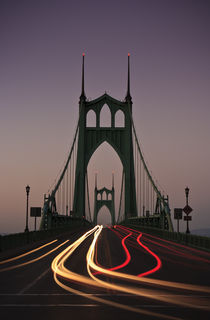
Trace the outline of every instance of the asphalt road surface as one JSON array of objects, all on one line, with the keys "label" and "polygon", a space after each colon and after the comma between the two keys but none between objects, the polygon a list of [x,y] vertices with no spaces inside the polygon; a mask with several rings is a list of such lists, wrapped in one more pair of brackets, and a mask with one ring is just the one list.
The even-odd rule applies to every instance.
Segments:
[{"label": "asphalt road surface", "polygon": [[154,236],[120,226],[112,228],[102,228],[98,226],[91,230],[81,229],[65,235],[56,239],[52,239],[19,249],[5,252],[0,255],[0,313],[1,319],[51,319],[83,319],[88,320],[98,319],[102,320],[123,319],[203,319],[210,319],[210,253],[161,239]]}]

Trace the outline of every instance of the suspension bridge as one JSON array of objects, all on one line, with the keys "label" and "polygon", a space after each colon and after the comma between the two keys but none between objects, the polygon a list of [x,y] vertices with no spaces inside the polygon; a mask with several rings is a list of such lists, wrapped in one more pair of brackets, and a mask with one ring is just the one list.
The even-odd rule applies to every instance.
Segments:
[{"label": "suspension bridge", "polygon": [[[143,155],[137,135],[133,119],[132,108],[132,99],[130,91],[130,56],[128,53],[128,67],[127,92],[124,101],[117,100],[106,93],[94,100],[87,100],[85,92],[85,87],[84,64],[85,55],[83,53],[82,68],[82,85],[79,103],[79,117],[71,148],[67,159],[63,169],[60,175],[52,189],[44,198],[43,214],[40,229],[45,230],[71,224],[74,219],[85,220],[92,224],[96,225],[98,212],[102,206],[106,206],[110,212],[112,224],[117,224],[134,219],[138,219],[138,225],[154,227],[166,230],[173,231],[168,198],[162,193],[149,170]],[[112,146],[114,150],[118,155],[122,163],[123,170],[122,171],[119,208],[117,213],[115,202],[115,189],[112,183],[112,190],[108,190],[105,185],[100,191],[95,184],[94,197],[94,212],[91,212],[90,205],[90,195],[87,170],[88,164],[93,154],[100,146],[105,141]],[[110,126],[105,127],[101,125],[102,121],[101,117],[104,106],[109,108],[111,116]],[[94,113],[95,119],[95,126],[88,126],[88,118],[90,113]],[[120,113],[124,123],[120,127],[116,125],[116,119]]]},{"label": "suspension bridge", "polygon": [[[120,101],[111,97],[107,93],[94,100],[87,100],[84,88],[84,54],[82,64],[82,88],[79,103],[79,117],[70,152],[58,178],[48,194],[44,198],[43,212],[39,231],[10,235],[0,238],[0,270],[0,312],[3,319],[11,319],[16,318],[36,320],[40,318],[55,320],[59,318],[85,319],[90,320],[99,318],[103,320],[107,320],[107,313],[110,320],[120,319],[125,320],[129,318],[138,320],[163,319],[175,320],[188,319],[209,319],[210,280],[209,276],[210,254],[210,239],[193,236],[188,234],[182,235],[173,231],[168,198],[159,188],[147,166],[137,137],[132,114],[132,98],[130,92],[130,58],[128,54],[128,69],[127,92],[124,100]],[[115,176],[112,172],[112,187],[105,185],[99,188],[97,180],[98,176],[95,172],[95,186],[89,191],[87,166],[91,158],[103,142],[110,144],[121,160],[122,168],[120,194],[116,198]],[[110,212],[112,225],[105,228],[98,224],[98,213],[104,205]],[[102,112],[105,105],[109,109],[111,116],[110,126],[102,126]],[[95,117],[95,125],[89,125],[88,119],[91,112]],[[118,127],[116,119],[121,114],[122,124]],[[91,212],[90,197],[92,191],[93,212]],[[116,199],[120,200],[117,208]],[[195,246],[190,248],[189,242]],[[153,233],[158,230],[159,234]],[[150,232],[144,231],[148,228]]]}]

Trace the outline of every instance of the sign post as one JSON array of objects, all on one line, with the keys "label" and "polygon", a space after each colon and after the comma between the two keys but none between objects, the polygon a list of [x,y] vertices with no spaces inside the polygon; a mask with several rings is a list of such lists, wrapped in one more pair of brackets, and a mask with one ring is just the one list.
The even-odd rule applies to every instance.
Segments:
[{"label": "sign post", "polygon": [[179,233],[179,220],[183,219],[182,218],[182,210],[183,212],[182,208],[174,208],[174,219],[177,220],[177,233]]},{"label": "sign post", "polygon": [[31,207],[30,210],[30,215],[31,217],[35,217],[35,223],[34,228],[36,232],[36,217],[41,217],[41,207]]},{"label": "sign post", "polygon": [[189,221],[193,220],[192,219],[192,217],[188,215],[194,210],[188,205],[188,201],[189,189],[187,186],[185,189],[186,201],[186,205],[183,209],[183,210],[186,215],[184,218],[185,221],[187,221],[187,226],[186,233],[188,234],[190,233],[189,226]]}]

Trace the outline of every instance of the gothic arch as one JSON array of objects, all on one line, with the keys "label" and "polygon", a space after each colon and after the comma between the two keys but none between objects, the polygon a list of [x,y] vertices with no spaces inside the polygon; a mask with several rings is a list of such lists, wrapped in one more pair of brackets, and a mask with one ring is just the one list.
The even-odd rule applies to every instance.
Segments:
[{"label": "gothic arch", "polygon": [[107,200],[106,197],[107,199],[107,195],[105,191],[103,191],[102,196],[102,200]]},{"label": "gothic arch", "polygon": [[106,104],[104,104],[101,109],[100,114],[100,118],[99,122],[100,124],[100,128],[107,127],[111,127],[112,119],[111,111],[110,107]]},{"label": "gothic arch", "polygon": [[97,215],[97,219],[98,221],[98,217],[102,214],[103,209],[106,208],[107,212],[109,212],[110,221],[112,224],[112,215],[110,209],[107,205],[103,205],[103,207],[102,205],[98,211]]},{"label": "gothic arch", "polygon": [[125,116],[124,112],[120,109],[115,113],[115,127],[117,127],[124,128],[125,126]]},{"label": "gothic arch", "polygon": [[125,164],[125,160],[123,154],[122,155],[119,149],[118,149],[116,145],[113,144],[113,142],[106,138],[101,138],[101,139],[98,143],[94,145],[94,147],[90,149],[88,153],[87,151],[86,157],[87,155],[87,167],[90,160],[93,155],[102,144],[106,143],[112,147],[118,156],[121,161],[123,167]]},{"label": "gothic arch", "polygon": [[87,112],[86,117],[86,127],[96,127],[96,114],[94,110],[92,109],[91,109]]}]

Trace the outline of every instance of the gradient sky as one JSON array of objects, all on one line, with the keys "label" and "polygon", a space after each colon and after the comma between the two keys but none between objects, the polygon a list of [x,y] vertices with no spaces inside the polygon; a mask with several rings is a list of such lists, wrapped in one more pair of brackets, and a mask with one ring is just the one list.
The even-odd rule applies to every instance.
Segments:
[{"label": "gradient sky", "polygon": [[[126,92],[127,66],[127,53],[131,52],[131,93],[133,100],[133,115],[139,139],[149,167],[169,197],[172,214],[174,207],[183,207],[185,203],[184,187],[190,187],[189,203],[193,209],[191,229],[210,227],[210,143],[210,36],[210,2],[201,0],[85,0],[0,0],[0,150],[1,154],[0,161],[0,211],[1,219],[0,232],[19,232],[25,229],[25,206],[26,198],[25,185],[31,185],[30,206],[43,206],[43,196],[54,181],[65,160],[72,142],[78,116],[78,104],[81,88],[81,70],[82,52],[86,52],[85,63],[85,91],[88,98],[93,99],[103,94],[105,90],[112,96],[118,99],[124,99]],[[104,159],[104,148],[93,159]],[[111,185],[112,165],[108,168]],[[109,187],[105,181],[99,180],[99,184]],[[30,228],[33,229],[33,220],[30,218]],[[113,154],[109,151],[110,162]],[[186,227],[182,221],[182,230]]]}]

